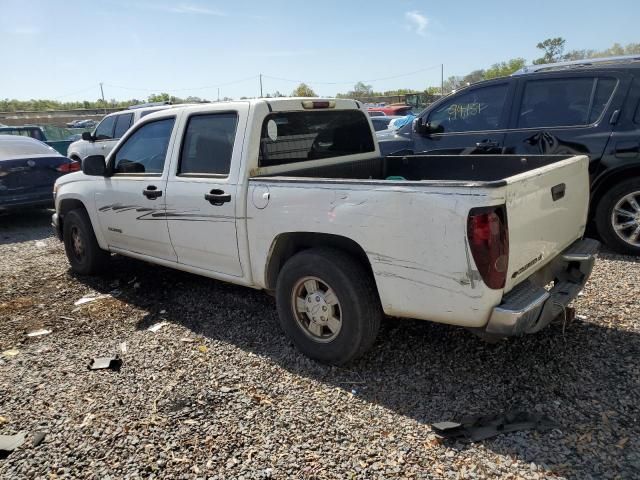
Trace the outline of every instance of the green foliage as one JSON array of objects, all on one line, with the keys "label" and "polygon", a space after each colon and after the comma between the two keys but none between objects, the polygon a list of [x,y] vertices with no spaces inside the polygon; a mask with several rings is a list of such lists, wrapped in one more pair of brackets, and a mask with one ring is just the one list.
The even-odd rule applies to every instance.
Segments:
[{"label": "green foliage", "polygon": [[543,56],[533,61],[533,64],[544,64],[557,62],[563,60],[563,54],[566,42],[565,38],[559,37],[554,38],[549,38],[537,44],[536,48],[543,50],[544,54]]},{"label": "green foliage", "polygon": [[640,43],[630,43],[624,46],[617,43],[615,43],[609,48],[601,51],[593,50],[571,50],[564,56],[563,60],[577,60],[624,55],[636,55],[640,54]]},{"label": "green foliage", "polygon": [[304,83],[302,83],[293,91],[291,96],[296,97],[317,97],[317,94],[313,91],[311,87]]},{"label": "green foliage", "polygon": [[484,72],[483,79],[491,79],[510,75],[516,71],[522,68],[526,65],[526,59],[518,57],[507,61],[494,64]]}]

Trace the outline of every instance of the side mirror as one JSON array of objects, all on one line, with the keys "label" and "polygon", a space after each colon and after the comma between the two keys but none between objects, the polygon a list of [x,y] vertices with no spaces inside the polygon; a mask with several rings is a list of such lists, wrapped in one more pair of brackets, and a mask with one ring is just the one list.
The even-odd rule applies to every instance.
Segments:
[{"label": "side mirror", "polygon": [[96,176],[106,176],[106,168],[105,157],[101,155],[91,155],[82,160],[82,170],[85,175]]},{"label": "side mirror", "polygon": [[414,120],[413,124],[413,128],[414,132],[419,134],[422,135],[426,135],[431,132],[430,124],[427,122],[425,117],[419,117]]},{"label": "side mirror", "polygon": [[86,131],[82,133],[82,140],[94,142],[94,138],[90,132]]}]

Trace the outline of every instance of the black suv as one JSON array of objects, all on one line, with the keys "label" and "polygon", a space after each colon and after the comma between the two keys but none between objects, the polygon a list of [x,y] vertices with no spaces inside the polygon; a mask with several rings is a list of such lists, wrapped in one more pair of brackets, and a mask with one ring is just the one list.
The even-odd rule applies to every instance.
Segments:
[{"label": "black suv", "polygon": [[424,110],[414,122],[393,133],[378,134],[381,151],[386,155],[397,152],[427,152],[431,154],[586,154],[590,158],[591,198],[590,216],[602,240],[610,247],[622,253],[640,255],[640,57],[617,57],[611,58],[527,67],[509,77],[495,79],[474,84],[445,97]]}]

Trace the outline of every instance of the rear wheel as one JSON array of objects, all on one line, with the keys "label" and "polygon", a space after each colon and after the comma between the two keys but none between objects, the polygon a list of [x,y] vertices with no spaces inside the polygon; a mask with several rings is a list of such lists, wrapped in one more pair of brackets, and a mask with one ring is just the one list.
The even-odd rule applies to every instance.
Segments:
[{"label": "rear wheel", "polygon": [[307,250],[297,254],[287,261],[279,275],[276,290],[276,295],[279,317],[282,328],[298,349],[311,358],[326,364],[344,364],[360,356],[373,345],[383,314],[373,279],[368,271],[350,256],[338,250],[319,248]]},{"label": "rear wheel", "polygon": [[601,198],[596,211],[596,223],[599,234],[604,242],[611,248],[623,254],[640,255],[640,179],[632,178],[616,185]]},{"label": "rear wheel", "polygon": [[63,238],[66,254],[73,271],[83,275],[88,275],[97,273],[105,267],[109,259],[110,254],[100,248],[97,241],[87,212],[83,209],[77,209],[69,212],[64,216],[63,229]]}]

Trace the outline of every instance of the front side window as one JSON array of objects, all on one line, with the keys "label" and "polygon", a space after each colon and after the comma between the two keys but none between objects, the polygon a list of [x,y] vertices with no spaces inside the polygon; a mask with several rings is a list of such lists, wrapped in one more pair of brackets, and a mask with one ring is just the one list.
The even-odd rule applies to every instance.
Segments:
[{"label": "front side window", "polygon": [[115,124],[114,135],[114,139],[118,139],[121,138],[131,125],[133,117],[133,113],[124,114],[118,115]]},{"label": "front side window", "polygon": [[492,85],[480,88],[455,96],[440,106],[429,115],[428,121],[435,133],[449,133],[494,130],[500,128],[500,122],[507,94],[508,84]]},{"label": "front side window", "polygon": [[175,118],[168,118],[148,123],[142,126],[128,138],[115,154],[114,165],[114,174],[159,174],[163,172],[169,142]]},{"label": "front side window", "polygon": [[237,113],[221,113],[217,114],[197,115],[190,117],[188,122],[181,152],[180,165],[178,174],[189,174],[193,175],[202,174],[228,175],[230,166],[238,119]]},{"label": "front side window", "polygon": [[107,140],[113,138],[113,133],[116,116],[110,116],[104,118],[97,127],[94,135],[96,140]]},{"label": "front side window", "polygon": [[574,78],[529,80],[525,85],[518,117],[518,127],[523,128],[574,126],[585,126],[598,120],[609,103],[618,81],[614,78],[575,77]]},{"label": "front side window", "polygon": [[272,113],[265,118],[262,129],[259,158],[259,166],[271,166],[371,152],[375,150],[372,134],[365,113],[359,110],[343,110],[341,111],[307,111]]}]

